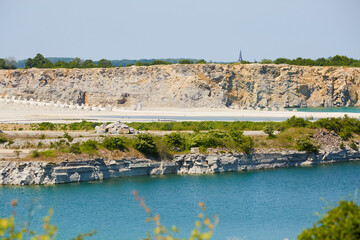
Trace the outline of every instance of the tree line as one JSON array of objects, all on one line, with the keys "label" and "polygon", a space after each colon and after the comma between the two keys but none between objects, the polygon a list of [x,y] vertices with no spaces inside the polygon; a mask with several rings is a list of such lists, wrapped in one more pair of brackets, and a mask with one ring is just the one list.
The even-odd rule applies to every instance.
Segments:
[{"label": "tree line", "polygon": [[[181,64],[206,64],[207,62],[203,59],[177,59],[173,58],[165,59],[151,59],[129,60],[124,59],[122,60],[112,60],[102,59],[98,61],[94,61],[90,59],[84,60],[77,58],[46,58],[39,53],[33,58],[29,58],[26,60],[17,61],[13,58],[4,59],[0,58],[0,69],[32,68],[107,68],[125,66],[147,66],[156,65]],[[278,58],[274,60],[268,59],[263,59],[259,62],[262,64],[285,64],[301,66],[337,66],[360,67],[360,60],[355,59],[344,56],[337,55],[333,57],[313,59],[305,58],[287,59],[289,58]],[[242,61],[241,64],[257,63],[257,61],[252,62],[246,61]],[[229,64],[238,64],[237,62]],[[227,62],[222,64],[228,64]]]},{"label": "tree line", "polygon": [[61,60],[54,63],[49,60],[50,59],[45,58],[39,53],[33,58],[28,58],[25,64],[25,69],[32,68],[97,68],[95,67],[102,68],[107,68],[114,67],[110,61],[105,59],[102,59],[97,62],[91,61],[93,60],[88,59],[84,61],[79,58],[76,58],[68,62]]},{"label": "tree line", "polygon": [[[83,60],[79,58],[75,58],[67,62],[63,60],[59,60],[54,63],[47,58],[43,57],[39,52],[34,58],[28,58],[25,64],[25,69],[32,68],[107,68],[116,67],[112,63],[112,61],[106,59],[102,59],[98,61],[93,61],[89,59]],[[125,66],[134,66],[132,65],[140,66],[161,65],[165,65],[177,63],[181,64],[206,63],[206,61],[202,59],[195,62],[195,61],[188,59],[181,59],[176,62],[173,61],[155,60],[151,62],[147,61],[141,62],[143,61],[135,61],[135,63],[129,63]]]},{"label": "tree line", "polygon": [[344,56],[336,55],[337,56],[326,58],[319,58],[315,60],[307,58],[300,58],[292,59],[282,58],[278,58],[274,61],[269,59],[264,59],[259,63],[266,64],[285,64],[303,66],[341,66],[356,67],[360,67],[360,60],[355,59]]}]

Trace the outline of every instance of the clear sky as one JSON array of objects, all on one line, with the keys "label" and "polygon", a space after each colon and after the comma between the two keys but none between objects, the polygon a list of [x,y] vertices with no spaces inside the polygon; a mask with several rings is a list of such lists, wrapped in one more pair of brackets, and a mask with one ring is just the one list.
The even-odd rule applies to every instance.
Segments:
[{"label": "clear sky", "polygon": [[110,59],[173,58],[195,58],[216,61],[237,61],[240,48],[245,60],[260,60],[265,58],[274,59],[280,57],[294,58],[299,57],[308,58],[329,57],[337,54],[360,59],[360,0],[126,0],[0,0],[0,58],[12,56],[19,60],[35,56],[39,51],[46,57],[77,57],[96,60],[103,58]]}]

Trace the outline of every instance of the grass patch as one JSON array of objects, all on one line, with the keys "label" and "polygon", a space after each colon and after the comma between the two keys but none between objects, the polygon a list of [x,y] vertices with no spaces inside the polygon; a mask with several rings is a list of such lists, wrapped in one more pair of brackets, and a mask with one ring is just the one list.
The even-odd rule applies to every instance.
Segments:
[{"label": "grass patch", "polygon": [[56,157],[56,154],[54,150],[49,150],[41,151],[35,150],[31,152],[30,155],[31,158],[38,158],[42,157],[46,159],[47,158],[51,158]]}]

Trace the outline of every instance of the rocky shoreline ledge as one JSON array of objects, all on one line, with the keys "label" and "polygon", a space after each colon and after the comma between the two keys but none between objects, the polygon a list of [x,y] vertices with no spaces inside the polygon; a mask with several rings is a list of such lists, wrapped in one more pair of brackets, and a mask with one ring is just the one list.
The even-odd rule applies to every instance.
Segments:
[{"label": "rocky shoreline ledge", "polygon": [[321,164],[343,162],[360,160],[360,152],[352,149],[342,149],[337,151],[310,153],[295,151],[288,151],[268,153],[259,153],[245,154],[239,153],[217,154],[212,155],[200,154],[176,155],[172,161],[156,162],[146,158],[140,159],[135,159],[108,160],[100,158],[78,161],[66,161],[56,164],[47,162],[31,161],[0,161],[0,184],[5,185],[55,184],[59,184],[75,182],[81,182],[98,181],[104,179],[137,176],[154,175],[177,174],[210,174],[226,172],[233,172],[264,169],[291,167],[300,167]]}]

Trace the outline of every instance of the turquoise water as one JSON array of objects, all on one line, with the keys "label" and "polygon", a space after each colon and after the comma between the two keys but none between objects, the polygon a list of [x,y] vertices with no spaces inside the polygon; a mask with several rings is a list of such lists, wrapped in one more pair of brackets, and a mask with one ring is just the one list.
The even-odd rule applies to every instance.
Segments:
[{"label": "turquoise water", "polygon": [[[304,112],[336,112],[353,113],[360,113],[360,107],[306,107],[302,108],[295,108],[297,111]],[[294,109],[294,108],[286,108],[290,111]]]},{"label": "turquoise water", "polygon": [[78,233],[94,230],[99,231],[92,239],[140,239],[151,227],[143,222],[147,216],[131,194],[132,190],[136,190],[146,198],[146,202],[153,211],[161,214],[162,223],[168,226],[175,224],[185,232],[189,232],[192,228],[197,215],[200,211],[197,203],[201,201],[205,202],[210,214],[218,213],[220,221],[213,239],[282,239],[286,238],[293,239],[305,228],[310,226],[319,218],[313,214],[318,211],[324,213],[322,207],[331,205],[338,200],[345,198],[349,199],[349,194],[353,194],[360,185],[360,162],[328,165],[305,168],[294,168],[210,175],[190,176],[137,177],[107,180],[97,183],[82,183],[51,186],[0,186],[0,216],[10,215],[9,200],[18,199],[17,215],[19,221],[24,223],[28,218],[28,213],[32,212],[31,220],[33,228],[39,230],[41,217],[47,215],[47,208],[54,207],[53,221],[59,228],[58,239],[70,239]]}]

